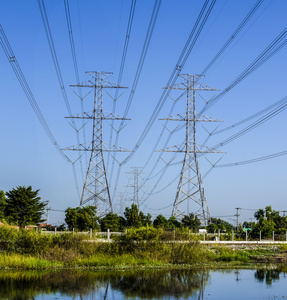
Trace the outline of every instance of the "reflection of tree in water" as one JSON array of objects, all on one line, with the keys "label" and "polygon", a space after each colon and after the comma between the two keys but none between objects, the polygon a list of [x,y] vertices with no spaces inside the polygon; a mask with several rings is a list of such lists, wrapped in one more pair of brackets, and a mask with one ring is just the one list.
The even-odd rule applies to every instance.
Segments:
[{"label": "reflection of tree in water", "polygon": [[38,295],[61,293],[69,296],[84,295],[96,290],[95,278],[84,272],[63,271],[53,272],[39,272],[35,271],[23,272],[15,271],[17,272],[8,271],[0,273],[0,300],[9,299],[25,300],[32,299]]},{"label": "reflection of tree in water", "polygon": [[121,291],[126,297],[138,297],[147,299],[158,298],[166,296],[183,297],[189,297],[196,294],[200,295],[202,292],[201,288],[205,286],[208,280],[209,275],[209,271],[189,270],[173,270],[169,271],[158,271],[140,272],[129,275],[121,276],[117,278],[111,278],[111,285],[112,289]]},{"label": "reflection of tree in water", "polygon": [[78,271],[30,272],[14,272],[10,271],[4,272],[0,272],[0,300],[12,299],[23,300],[33,299],[38,295],[59,293],[72,297],[90,295],[96,294],[97,289],[102,288],[106,289],[109,283],[112,289],[121,291],[126,297],[154,298],[158,298],[166,296],[176,296],[187,297],[193,295],[203,296],[203,290],[208,280],[209,275],[207,271],[190,270],[152,271],[116,271],[112,272],[102,271]]},{"label": "reflection of tree in water", "polygon": [[280,269],[257,269],[254,275],[257,280],[261,282],[265,282],[267,285],[271,285],[273,283],[271,282],[278,281],[280,278],[280,273],[283,271]]}]

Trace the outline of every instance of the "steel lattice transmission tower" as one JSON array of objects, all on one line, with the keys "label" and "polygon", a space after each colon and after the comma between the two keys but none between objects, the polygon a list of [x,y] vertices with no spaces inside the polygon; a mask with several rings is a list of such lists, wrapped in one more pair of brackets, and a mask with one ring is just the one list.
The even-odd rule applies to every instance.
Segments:
[{"label": "steel lattice transmission tower", "polygon": [[132,171],[131,172],[127,172],[125,173],[133,175],[133,180],[134,182],[132,186],[132,184],[125,187],[132,187],[133,189],[133,204],[136,204],[139,209],[140,207],[143,202],[143,201],[140,200],[139,196],[139,192],[143,187],[143,185],[140,186],[139,183],[139,175],[142,174],[146,174],[141,171],[142,168],[136,167],[132,167]]},{"label": "steel lattice transmission tower", "polygon": [[[216,91],[218,90],[207,86],[197,82],[204,76],[202,75],[196,75],[186,74],[178,76],[185,80],[181,83],[176,85],[165,87],[165,89],[169,89],[182,90],[186,95],[186,113],[180,114],[162,119],[163,120],[184,121],[186,126],[185,135],[185,143],[180,145],[175,146],[160,150],[163,152],[179,152],[184,153],[184,158],[176,195],[173,206],[172,215],[178,218],[186,214],[182,204],[187,201],[192,200],[198,205],[198,209],[193,213],[198,216],[202,223],[206,225],[210,219],[210,214],[206,198],[198,160],[198,154],[213,153],[222,153],[215,149],[201,145],[198,145],[196,141],[196,124],[199,122],[213,122],[220,121],[203,115],[199,119],[196,113],[196,91]],[[182,94],[178,99],[181,98]]]},{"label": "steel lattice transmission tower", "polygon": [[94,89],[94,94],[93,111],[73,116],[69,118],[87,119],[93,119],[92,142],[87,146],[81,144],[77,146],[66,148],[66,150],[91,151],[88,168],[86,175],[81,198],[80,205],[83,205],[91,201],[98,207],[101,215],[107,214],[109,212],[113,212],[113,208],[108,183],[104,159],[104,152],[112,151],[115,152],[127,152],[128,150],[113,145],[109,150],[103,143],[103,120],[129,120],[129,119],[118,116],[112,113],[107,113],[103,111],[103,90],[109,88],[125,88],[109,81],[106,79],[113,73],[107,72],[86,72],[92,79],[87,82],[70,85],[73,87],[81,87]]}]

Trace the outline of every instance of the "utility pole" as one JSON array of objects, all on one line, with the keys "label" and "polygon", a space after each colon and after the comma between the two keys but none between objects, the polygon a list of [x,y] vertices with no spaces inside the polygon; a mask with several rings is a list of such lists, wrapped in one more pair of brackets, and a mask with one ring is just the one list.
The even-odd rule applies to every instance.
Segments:
[{"label": "utility pole", "polygon": [[236,230],[238,233],[239,229],[239,209],[241,208],[236,208],[237,211],[235,215],[237,218],[237,223]]},{"label": "utility pole", "polygon": [[49,222],[49,200],[47,200],[47,220],[46,221],[48,226]]},{"label": "utility pole", "polygon": [[70,86],[75,87],[79,87],[92,88],[94,91],[94,99],[92,112],[86,112],[73,116],[67,118],[86,119],[90,119],[93,121],[92,138],[92,142],[88,145],[81,144],[77,146],[69,147],[63,150],[87,151],[91,152],[88,168],[81,196],[80,205],[83,205],[89,202],[91,202],[99,208],[99,215],[104,215],[110,212],[113,212],[113,208],[110,193],[104,159],[104,152],[128,152],[129,150],[118,147],[114,145],[109,149],[103,144],[103,120],[130,120],[112,113],[107,113],[103,111],[103,91],[107,88],[126,88],[110,81],[106,79],[113,73],[107,72],[86,72],[91,78],[90,80],[84,83],[80,83]]},{"label": "utility pole", "polygon": [[185,213],[185,209],[182,205],[186,200],[188,204],[190,200],[198,205],[194,212],[199,218],[204,225],[207,225],[210,219],[210,214],[207,202],[198,160],[198,154],[213,153],[222,153],[222,152],[210,147],[196,144],[196,124],[199,122],[220,122],[218,120],[205,116],[198,117],[196,113],[196,91],[217,91],[217,89],[206,86],[197,82],[205,76],[199,75],[184,74],[178,76],[185,80],[181,83],[176,85],[165,87],[165,89],[183,90],[183,94],[186,93],[186,112],[182,114],[178,114],[160,120],[164,120],[181,121],[185,122],[185,143],[183,144],[159,150],[162,152],[175,152],[184,153],[184,159],[176,194],[173,206],[172,215],[177,218],[182,217]]}]

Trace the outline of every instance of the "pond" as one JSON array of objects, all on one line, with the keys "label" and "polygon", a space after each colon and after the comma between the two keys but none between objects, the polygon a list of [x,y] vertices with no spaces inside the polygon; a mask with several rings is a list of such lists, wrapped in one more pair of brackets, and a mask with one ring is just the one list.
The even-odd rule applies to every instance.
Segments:
[{"label": "pond", "polygon": [[219,270],[157,270],[111,271],[72,270],[50,271],[0,271],[0,299],[26,300],[31,299],[39,300],[66,299],[134,299],[207,299],[287,299],[287,267],[279,266],[263,266],[257,269]]}]

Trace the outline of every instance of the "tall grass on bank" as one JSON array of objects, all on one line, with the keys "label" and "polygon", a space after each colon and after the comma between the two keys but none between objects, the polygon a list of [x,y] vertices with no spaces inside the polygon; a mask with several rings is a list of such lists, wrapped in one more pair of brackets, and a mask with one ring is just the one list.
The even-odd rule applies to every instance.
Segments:
[{"label": "tall grass on bank", "polygon": [[253,255],[271,255],[271,250],[234,250],[226,247],[220,246],[210,248],[195,241],[185,242],[170,240],[164,241],[158,232],[152,229],[143,228],[131,230],[117,241],[109,243],[99,243],[95,241],[85,240],[87,237],[80,235],[67,234],[57,235],[42,235],[39,233],[31,231],[18,231],[12,228],[0,228],[0,268],[17,268],[36,269],[66,267],[127,267],[177,265],[190,265],[202,263],[219,262],[248,262]]},{"label": "tall grass on bank", "polygon": [[59,262],[53,262],[39,258],[35,257],[18,254],[6,255],[8,254],[0,254],[0,268],[25,269],[41,269],[56,268],[63,267],[63,264]]}]

